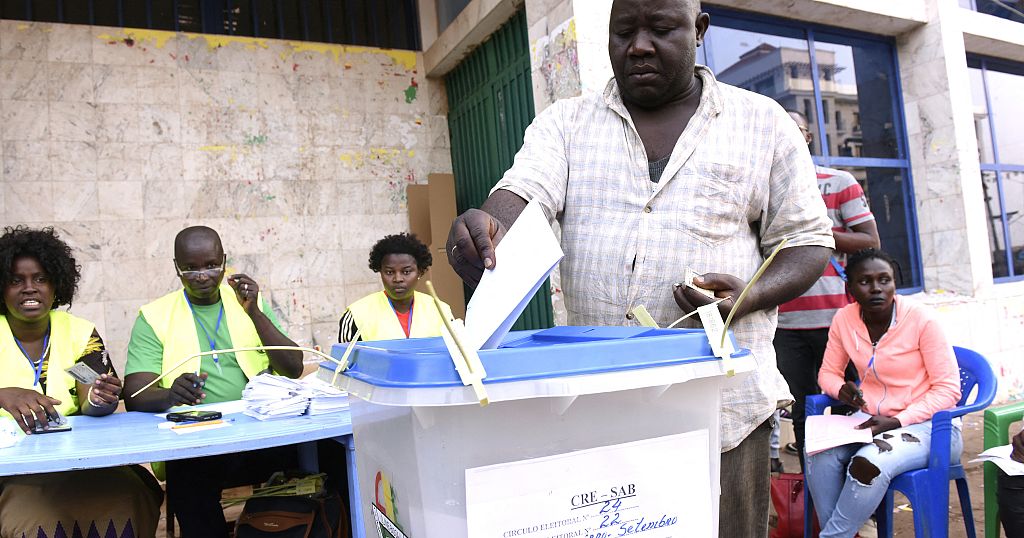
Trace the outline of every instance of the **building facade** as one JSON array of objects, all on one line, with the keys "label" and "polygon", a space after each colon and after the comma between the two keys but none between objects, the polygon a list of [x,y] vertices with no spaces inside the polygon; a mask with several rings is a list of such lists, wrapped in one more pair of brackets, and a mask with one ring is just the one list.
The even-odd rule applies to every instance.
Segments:
[{"label": "building facade", "polygon": [[[711,26],[697,61],[710,67],[720,80],[774,98],[786,108],[807,114],[815,139],[811,150],[816,163],[849,171],[863,184],[878,223],[883,248],[893,253],[901,265],[901,291],[936,307],[953,343],[979,350],[991,360],[1001,380],[1000,400],[1024,398],[1024,256],[1024,131],[1013,126],[1024,114],[1024,16],[1024,3],[977,0],[794,0],[719,0],[702,4],[711,15]],[[538,112],[558,98],[602,90],[611,73],[607,57],[607,24],[611,0],[472,0],[441,32],[422,16],[425,66],[428,77],[441,78],[516,11],[525,8],[531,49],[535,108]],[[434,2],[422,0],[419,9],[428,14]]]}]

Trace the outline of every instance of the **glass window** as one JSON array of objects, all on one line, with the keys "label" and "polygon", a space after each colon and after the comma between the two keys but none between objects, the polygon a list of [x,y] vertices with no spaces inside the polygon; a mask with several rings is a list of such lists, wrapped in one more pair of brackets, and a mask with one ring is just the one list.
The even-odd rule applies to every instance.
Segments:
[{"label": "glass window", "polygon": [[988,110],[982,73],[981,69],[971,67],[968,71],[971,85],[974,122],[979,149],[979,158],[982,163],[995,163],[988,114]]},{"label": "glass window", "polygon": [[831,35],[824,32],[815,32],[815,55],[819,73],[822,102],[846,117],[858,112],[860,119],[859,125],[844,124],[838,121],[829,123],[826,117],[830,154],[840,156],[859,156],[877,158],[900,158],[897,141],[893,93],[894,60],[891,46],[887,43]]},{"label": "glass window", "polygon": [[1024,65],[970,56],[968,62],[972,92],[972,102],[982,171],[981,182],[986,209],[986,227],[989,236],[994,278],[1019,277],[1024,275],[1024,182],[1024,134],[1016,125],[1024,115],[1024,105],[1019,96],[1024,94]]},{"label": "glass window", "polygon": [[916,237],[916,230],[911,226],[910,188],[906,171],[898,168],[885,168],[836,166],[835,168],[849,172],[857,179],[864,191],[875,219],[882,248],[896,259],[901,268],[901,281],[897,286],[902,287],[913,286],[920,281],[915,261],[911,258],[911,253],[916,251],[916,242],[911,242],[911,237]]},{"label": "glass window", "polygon": [[976,11],[1015,21],[1024,23],[1024,0],[975,0]]},{"label": "glass window", "polygon": [[776,19],[708,6],[713,22],[708,34],[704,53],[710,67],[720,81],[771,97],[787,109],[801,112],[808,117],[812,136],[811,151],[816,164],[848,171],[861,182],[875,216],[882,246],[898,260],[902,268],[901,289],[922,287],[922,281],[909,164],[903,144],[904,126],[900,122],[900,101],[896,94],[895,52],[892,39],[862,35],[852,35],[795,21]]},{"label": "glass window", "polygon": [[990,102],[994,129],[994,136],[999,155],[998,162],[1006,164],[1019,164],[1024,165],[1024,131],[1021,127],[1021,121],[1024,116],[1024,77],[1020,74],[1004,72],[988,68],[986,80]]},{"label": "glass window", "polygon": [[[785,109],[803,112],[810,120],[812,129],[816,115],[813,81],[811,75],[809,50],[807,41],[802,32],[791,31],[784,35],[770,35],[767,31],[779,32],[780,28],[763,25],[764,32],[730,27],[731,21],[714,16],[714,23],[708,31],[705,50],[709,63],[718,80],[771,97],[781,104]],[[812,152],[818,155],[822,152],[816,141],[812,146]],[[750,26],[761,31],[759,23]]]}]

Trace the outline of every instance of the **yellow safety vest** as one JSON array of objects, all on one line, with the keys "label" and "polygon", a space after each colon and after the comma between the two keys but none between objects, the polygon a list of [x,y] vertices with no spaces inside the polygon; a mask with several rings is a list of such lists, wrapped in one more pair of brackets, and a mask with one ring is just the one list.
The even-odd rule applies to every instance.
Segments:
[{"label": "yellow safety vest", "polygon": [[[406,335],[384,291],[380,291],[367,296],[350,305],[348,309],[352,314],[356,325],[360,331],[361,339],[365,341],[404,339]],[[414,338],[441,336],[443,323],[431,296],[420,292],[414,292],[411,324],[409,337]],[[442,308],[449,319],[453,319],[450,306],[442,302]]]},{"label": "yellow safety vest", "polygon": [[[199,338],[191,310],[185,299],[183,288],[141,307],[140,311],[163,346],[162,369],[163,378],[160,385],[168,389],[181,374],[198,371],[202,358],[196,357],[171,371],[172,367],[187,357],[200,353]],[[223,283],[220,287],[221,300],[224,306],[224,316],[233,346],[237,348],[263,345],[251,319],[237,300],[234,290]],[[236,360],[245,375],[250,379],[269,367],[269,359],[264,351],[243,351],[234,353]],[[257,298],[258,304],[262,304],[262,293]]]},{"label": "yellow safety vest", "polygon": [[[62,311],[50,311],[49,357],[46,369],[46,388],[44,392],[40,386],[33,386],[35,379],[35,371],[18,346],[5,316],[0,315],[0,382],[2,388],[15,387],[34,390],[61,401],[57,409],[63,416],[79,412],[79,398],[71,393],[76,385],[75,380],[63,370],[74,365],[82,355],[95,329],[95,324]],[[0,410],[0,416],[11,416],[5,411]]]}]

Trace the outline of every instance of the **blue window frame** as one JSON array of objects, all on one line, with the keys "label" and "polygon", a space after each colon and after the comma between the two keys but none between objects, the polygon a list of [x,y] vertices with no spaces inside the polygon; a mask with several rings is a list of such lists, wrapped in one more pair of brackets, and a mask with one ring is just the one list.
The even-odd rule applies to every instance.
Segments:
[{"label": "blue window frame", "polygon": [[416,0],[0,0],[0,18],[18,20],[140,28],[350,44],[412,50],[420,50],[419,20]]},{"label": "blue window frame", "polygon": [[721,81],[772,97],[788,110],[799,111],[808,117],[814,140],[809,147],[816,165],[848,171],[860,182],[867,196],[878,227],[882,248],[892,254],[900,264],[902,277],[900,292],[919,292],[923,287],[916,218],[896,55],[893,40],[889,38],[744,12],[708,7],[712,20],[703,48],[699,49],[698,61],[710,67]]},{"label": "blue window frame", "polygon": [[971,80],[975,127],[978,141],[983,193],[985,199],[987,226],[993,262],[993,276],[996,281],[1017,280],[1024,278],[1024,135],[1019,126],[1020,117],[1024,117],[1024,104],[1019,97],[1024,94],[1024,65],[986,57],[968,56],[968,64]]}]

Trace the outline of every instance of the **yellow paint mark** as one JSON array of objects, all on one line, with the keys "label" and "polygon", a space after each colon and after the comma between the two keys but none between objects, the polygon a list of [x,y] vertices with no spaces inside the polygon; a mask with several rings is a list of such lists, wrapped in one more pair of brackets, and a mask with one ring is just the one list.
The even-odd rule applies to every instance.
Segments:
[{"label": "yellow paint mark", "polygon": [[240,36],[214,35],[208,34],[186,33],[184,35],[191,40],[202,38],[206,41],[208,48],[211,50],[237,43],[242,45],[248,50],[269,49],[268,39]]},{"label": "yellow paint mark", "polygon": [[569,24],[565,33],[567,38],[572,39],[570,40],[576,41],[577,39],[576,26],[575,19],[574,17],[570,19]]},{"label": "yellow paint mark", "polygon": [[410,159],[411,158],[415,156],[415,151],[413,150],[408,150],[407,155]]},{"label": "yellow paint mark", "polygon": [[16,27],[17,30],[26,30],[32,28],[32,25],[28,24],[18,24]]},{"label": "yellow paint mark", "polygon": [[223,152],[228,151],[235,148],[234,146],[226,145],[209,145],[198,148],[200,151],[213,152]]},{"label": "yellow paint mark", "polygon": [[[394,64],[402,66],[406,71],[412,71],[416,69],[417,59],[417,52],[368,47],[306,42],[287,41],[287,45],[291,48],[292,55],[304,52],[313,52],[331,56],[335,63],[339,63],[343,56],[354,54],[371,54],[388,56]],[[352,68],[351,63],[345,61],[344,68]],[[281,53],[282,59],[287,59],[288,53]]]},{"label": "yellow paint mark", "polygon": [[169,31],[140,29],[123,29],[114,34],[100,34],[95,37],[105,41],[122,41],[126,39],[131,39],[137,43],[146,42],[151,42],[156,48],[161,49],[172,39],[176,36],[175,32]]}]

